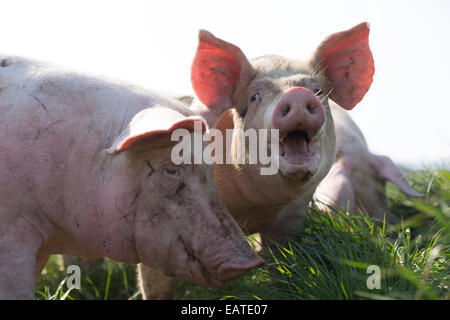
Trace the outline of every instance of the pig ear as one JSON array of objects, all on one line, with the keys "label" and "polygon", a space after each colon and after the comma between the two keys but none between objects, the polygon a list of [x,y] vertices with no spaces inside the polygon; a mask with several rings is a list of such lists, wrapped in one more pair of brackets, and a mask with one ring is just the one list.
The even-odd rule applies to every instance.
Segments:
[{"label": "pig ear", "polygon": [[363,97],[368,90],[372,82],[374,71],[374,63],[368,40],[369,32],[369,24],[364,22],[348,30],[334,34],[328,37],[320,44],[313,57],[314,68],[324,71],[326,77],[332,88],[330,98],[342,107],[348,110],[352,109]]},{"label": "pig ear", "polygon": [[191,80],[193,88],[199,100],[206,106],[216,113],[220,114],[232,105],[233,96],[240,86],[244,86],[250,81],[254,73],[253,69],[242,51],[236,46],[215,37],[207,31],[201,30],[199,33],[199,42],[198,46],[191,70]]},{"label": "pig ear", "polygon": [[385,156],[375,156],[372,160],[372,165],[380,178],[390,181],[396,185],[404,194],[413,197],[423,197],[424,195],[418,192],[412,188],[407,179],[402,171],[389,157]]},{"label": "pig ear", "polygon": [[144,142],[148,148],[152,148],[152,142],[159,138],[163,137],[167,140],[166,143],[170,145],[170,134],[176,129],[186,129],[191,132],[194,130],[196,124],[204,133],[207,128],[206,122],[199,116],[185,116],[174,110],[162,107],[152,107],[143,110],[136,114],[128,124],[126,128],[115,140],[112,145],[107,151],[111,154],[118,153]]}]

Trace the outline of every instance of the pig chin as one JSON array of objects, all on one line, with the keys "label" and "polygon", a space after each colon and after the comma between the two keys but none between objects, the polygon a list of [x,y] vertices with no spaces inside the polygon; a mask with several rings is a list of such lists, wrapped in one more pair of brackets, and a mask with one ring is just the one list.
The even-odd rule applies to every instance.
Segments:
[{"label": "pig chin", "polygon": [[[180,277],[204,286],[220,287],[224,285],[224,282],[219,280],[213,273],[209,271],[205,264],[199,259],[196,257],[191,257],[182,260],[173,264],[167,263],[170,258],[166,258],[166,262],[164,265],[154,265],[152,262],[147,265],[155,267],[161,271],[165,276],[172,277]],[[181,254],[177,258],[183,257],[185,255]]]},{"label": "pig chin", "polygon": [[[235,263],[227,257],[220,254],[212,254],[208,253],[202,254],[195,253],[193,248],[182,237],[178,237],[177,241],[182,244],[184,248],[172,256],[166,256],[164,264],[159,269],[167,276],[176,276],[187,279],[203,286],[222,287],[228,281],[233,279],[248,270],[262,265],[265,262],[250,251],[255,256],[247,262],[243,262],[238,259]],[[169,263],[170,260],[174,263]]]},{"label": "pig chin", "polygon": [[296,130],[290,132],[280,139],[279,146],[280,172],[283,177],[287,179],[302,182],[309,180],[318,171],[320,159],[320,143],[318,137],[317,137],[309,141],[307,134],[301,130]]}]

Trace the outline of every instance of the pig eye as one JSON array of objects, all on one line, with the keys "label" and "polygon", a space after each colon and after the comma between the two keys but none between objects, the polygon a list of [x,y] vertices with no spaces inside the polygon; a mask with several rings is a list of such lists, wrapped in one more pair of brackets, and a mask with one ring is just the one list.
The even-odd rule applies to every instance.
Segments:
[{"label": "pig eye", "polygon": [[180,174],[180,173],[177,169],[172,167],[169,167],[165,169],[165,172],[170,175],[172,175],[179,176]]},{"label": "pig eye", "polygon": [[174,166],[170,166],[165,168],[164,169],[164,174],[172,178],[176,178],[177,180],[182,179],[183,174],[181,168],[179,167]]},{"label": "pig eye", "polygon": [[162,173],[164,178],[162,184],[162,185],[168,193],[169,194],[178,194],[185,186],[183,175],[183,168],[179,166],[172,166],[172,165],[166,167],[162,169]]},{"label": "pig eye", "polygon": [[251,103],[257,101],[259,102],[261,99],[261,95],[259,92],[254,94],[250,97],[250,101]]},{"label": "pig eye", "polygon": [[313,90],[313,93],[317,96],[322,95],[323,91],[321,90],[323,89],[317,88]]}]

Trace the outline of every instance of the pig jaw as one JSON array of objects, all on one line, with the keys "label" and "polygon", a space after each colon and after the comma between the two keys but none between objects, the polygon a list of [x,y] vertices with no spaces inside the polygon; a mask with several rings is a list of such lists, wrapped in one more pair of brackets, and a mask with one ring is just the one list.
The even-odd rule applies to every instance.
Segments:
[{"label": "pig jaw", "polygon": [[287,183],[298,188],[307,185],[313,189],[326,175],[330,169],[333,163],[336,145],[336,140],[332,116],[328,105],[324,102],[325,121],[319,132],[310,140],[307,146],[309,153],[308,157],[301,162],[297,163],[289,159],[280,151],[280,173]]},{"label": "pig jaw", "polygon": [[[216,234],[210,231],[194,231],[190,230],[189,235],[180,235],[162,239],[151,239],[151,237],[158,237],[158,235],[152,234],[147,234],[144,241],[137,240],[137,249],[140,261],[144,264],[162,271],[167,276],[175,276],[187,279],[201,285],[219,287],[228,281],[242,274],[251,269],[261,265],[265,262],[254,253],[245,239],[242,231],[238,230],[243,241],[237,246],[228,246],[227,243],[235,241],[231,239],[216,239]],[[199,242],[190,238],[197,233],[203,232],[202,237],[210,238]]]},{"label": "pig jaw", "polygon": [[[181,238],[177,238],[175,242],[181,243],[182,251],[175,255],[175,257],[167,257],[166,261],[175,259],[175,265],[182,266],[175,269],[165,266],[161,269],[165,275],[184,277],[201,285],[207,286],[222,287],[224,283],[237,277],[249,270],[262,265],[264,261],[255,255],[251,249],[240,249],[233,246],[223,245],[223,243],[217,243],[209,248],[204,249],[205,243],[201,243],[199,248],[195,249],[193,244]],[[248,246],[248,243],[242,243],[242,245]],[[208,238],[214,239],[214,235]]]}]

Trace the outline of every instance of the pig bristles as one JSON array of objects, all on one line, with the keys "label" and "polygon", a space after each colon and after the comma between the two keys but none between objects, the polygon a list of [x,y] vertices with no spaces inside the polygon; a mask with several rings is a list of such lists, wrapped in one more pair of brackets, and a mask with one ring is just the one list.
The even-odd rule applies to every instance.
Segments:
[{"label": "pig bristles", "polygon": [[311,75],[312,77],[318,79],[320,79],[323,75],[325,71],[326,68],[320,65],[321,64],[317,64],[312,68]]},{"label": "pig bristles", "polygon": [[[320,64],[316,64],[312,69],[311,73],[311,77],[312,77],[319,80],[323,75],[325,72],[326,68],[324,67]],[[320,101],[323,103],[329,96],[332,93],[333,89],[333,87],[327,94],[322,97],[320,97]]]},{"label": "pig bristles", "polygon": [[323,103],[329,96],[332,92],[333,90],[333,88],[331,88],[329,92],[327,94],[320,98],[320,101]]}]

